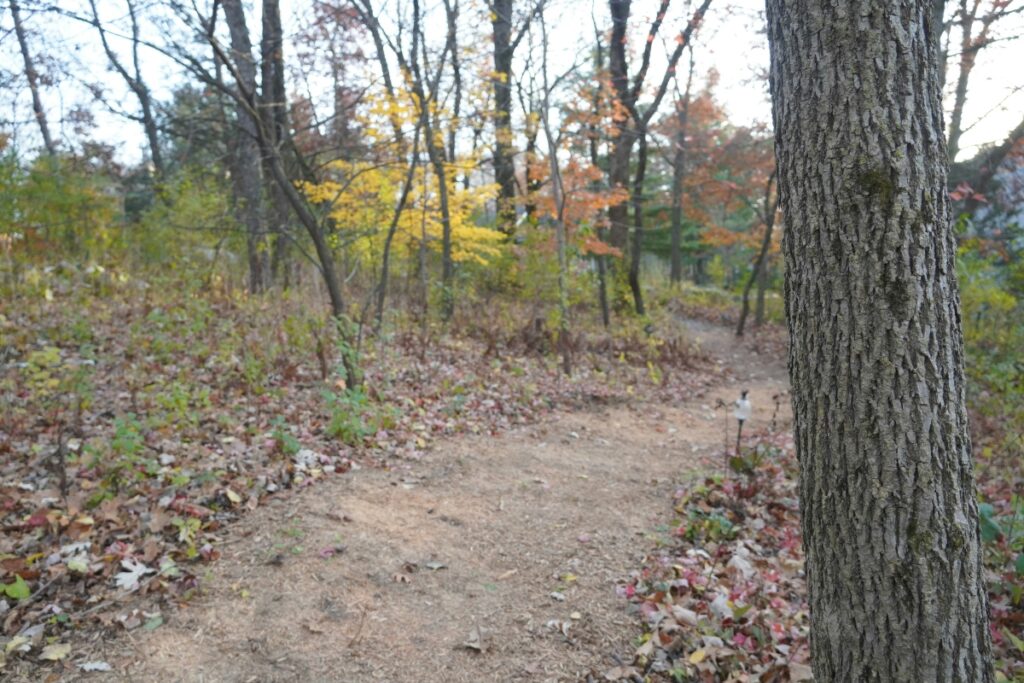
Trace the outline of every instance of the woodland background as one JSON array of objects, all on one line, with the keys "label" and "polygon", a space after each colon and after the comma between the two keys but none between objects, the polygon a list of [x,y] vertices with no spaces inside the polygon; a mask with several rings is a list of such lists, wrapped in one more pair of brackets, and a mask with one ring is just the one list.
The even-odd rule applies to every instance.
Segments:
[{"label": "woodland background", "polygon": [[[697,318],[728,325],[752,340],[751,353],[784,354],[781,241],[787,226],[778,208],[771,122],[733,121],[720,99],[713,55],[730,37],[700,34],[707,14],[733,12],[754,32],[764,19],[709,0],[669,8],[669,2],[585,7],[559,0],[425,3],[327,0],[240,2],[6,0],[0,20],[1,87],[9,104],[0,119],[0,598],[4,661],[64,662],[76,630],[161,625],[118,612],[125,595],[143,592],[185,602],[197,591],[223,526],[281,490],[396,457],[420,458],[440,436],[497,432],[562,407],[643,397],[668,403],[685,399],[709,356],[689,341],[682,321]],[[1024,120],[966,154],[960,141],[978,122],[964,120],[975,68],[996,47],[1018,43],[1024,3],[1009,0],[941,1],[948,136],[973,436],[983,497],[981,508],[1000,676],[1024,681],[1024,502],[1021,479],[1024,434]],[[732,462],[737,482],[766,466],[767,437]],[[170,97],[153,96],[154,58],[174,66]],[[586,44],[566,45],[558,33],[568,20],[585,26]],[[686,540],[715,542],[732,532],[716,520]],[[105,73],[83,72],[78,50],[102,56]],[[127,130],[144,147],[138,159],[120,143]],[[766,96],[765,74],[752,70],[749,88]],[[1008,75],[1007,100],[1022,90]],[[81,39],[69,45],[56,22]]]}]

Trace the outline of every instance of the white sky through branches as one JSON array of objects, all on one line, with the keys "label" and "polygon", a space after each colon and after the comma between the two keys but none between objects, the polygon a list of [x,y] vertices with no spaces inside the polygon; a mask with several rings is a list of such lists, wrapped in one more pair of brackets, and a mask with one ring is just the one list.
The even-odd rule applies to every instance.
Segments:
[{"label": "white sky through branches", "polygon": [[[94,100],[88,86],[97,83],[104,89],[106,104],[134,115],[139,107],[118,76],[109,69],[94,27],[38,8],[43,4],[82,16],[89,15],[87,0],[22,0],[22,12],[34,53],[41,58],[37,69],[61,82],[43,85],[43,97],[53,133],[65,146],[76,142],[70,113],[80,105],[95,112],[96,125],[91,134],[94,139],[115,145],[119,161],[136,164],[144,155],[145,141],[141,125],[118,115]],[[720,75],[715,92],[735,124],[770,123],[770,105],[763,77],[768,68],[768,51],[762,27],[763,0],[715,0],[695,42],[696,73],[701,86],[710,68]],[[982,50],[972,76],[964,119],[961,159],[972,156],[981,145],[1000,142],[1024,113],[1024,40],[1008,39],[1024,33],[1024,16],[1017,15],[999,22],[996,37],[1001,39]],[[16,147],[24,152],[40,145],[7,2],[0,9],[0,86],[5,92],[0,101],[0,130],[13,134]],[[611,26],[606,1],[550,0],[547,15],[551,40],[552,73],[567,69],[576,61],[586,61],[594,41],[594,20],[605,31]],[[460,43],[471,50],[470,59],[490,60],[490,29],[480,0],[463,0]],[[168,101],[173,89],[189,80],[180,68],[154,50],[144,48],[141,55],[148,84],[159,101]],[[667,51],[675,46],[674,38],[689,18],[686,1],[674,0],[663,25],[647,82],[652,87],[662,77]],[[96,0],[101,14],[111,32],[112,47],[128,61],[128,42],[112,34],[127,32],[126,9],[122,0]],[[634,0],[630,30],[635,66],[657,0]],[[166,0],[137,0],[143,19],[143,38],[161,45],[165,38],[150,17],[168,15]],[[308,0],[281,0],[286,34],[294,36],[309,9]],[[428,39],[437,46],[444,39],[443,12],[439,2],[426,0]],[[255,46],[259,37],[258,0],[250,0],[250,26]],[[403,0],[378,1],[382,14],[392,14],[395,8],[409,4]],[[374,48],[368,36],[358,47],[370,58]],[[528,50],[527,40],[517,54],[517,70]],[[295,48],[289,39],[285,59],[295,60]],[[519,0],[517,7],[526,8],[529,3]],[[679,67],[686,69],[686,54]],[[192,43],[198,53],[203,45]],[[365,68],[373,70],[372,60]]]}]

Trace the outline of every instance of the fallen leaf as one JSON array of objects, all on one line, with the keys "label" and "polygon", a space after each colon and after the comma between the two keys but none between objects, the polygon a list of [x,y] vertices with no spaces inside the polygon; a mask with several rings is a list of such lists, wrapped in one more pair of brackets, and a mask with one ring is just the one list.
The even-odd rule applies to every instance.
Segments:
[{"label": "fallen leaf", "polygon": [[126,570],[115,575],[115,581],[117,586],[122,589],[131,592],[139,589],[139,581],[144,575],[157,572],[155,570],[143,564],[132,558],[122,560],[121,564]]},{"label": "fallen leaf", "polygon": [[28,652],[31,646],[31,642],[30,638],[23,635],[17,635],[5,644],[4,649],[5,653],[10,653],[15,651],[22,652]]},{"label": "fallen leaf", "polygon": [[31,591],[28,585],[20,575],[16,575],[14,581],[10,584],[3,585],[3,589],[7,596],[19,600],[24,600],[31,596]]},{"label": "fallen leaf", "polygon": [[71,651],[71,645],[64,643],[62,644],[53,644],[45,646],[39,656],[40,659],[50,661],[58,661],[63,659],[69,655]]},{"label": "fallen leaf", "polygon": [[79,668],[83,671],[88,672],[108,672],[113,669],[109,663],[102,661],[94,661],[92,662],[86,662],[79,664]]},{"label": "fallen leaf", "polygon": [[463,647],[481,652],[485,651],[484,635],[483,631],[478,626],[474,626],[469,635],[468,640],[462,643]]},{"label": "fallen leaf", "polygon": [[800,683],[806,681],[813,681],[813,671],[811,667],[805,664],[797,663],[790,663],[789,666],[790,679],[792,683]]},{"label": "fallen leaf", "polygon": [[690,664],[698,664],[705,660],[707,653],[703,648],[695,651],[690,655],[689,660]]},{"label": "fallen leaf", "polygon": [[604,678],[609,681],[617,681],[625,679],[631,679],[639,674],[638,670],[635,667],[619,666],[608,670],[604,674]]}]

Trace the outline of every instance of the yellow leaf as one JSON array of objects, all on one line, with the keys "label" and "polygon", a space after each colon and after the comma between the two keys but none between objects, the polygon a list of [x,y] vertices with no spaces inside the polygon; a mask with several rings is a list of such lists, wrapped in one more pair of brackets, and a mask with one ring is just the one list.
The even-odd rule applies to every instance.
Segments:
[{"label": "yellow leaf", "polygon": [[689,658],[689,662],[692,664],[698,664],[706,659],[707,653],[704,649],[699,649],[692,653]]},{"label": "yellow leaf", "polygon": [[53,644],[44,647],[39,657],[44,660],[54,661],[58,661],[65,658],[70,654],[71,648],[71,644]]}]

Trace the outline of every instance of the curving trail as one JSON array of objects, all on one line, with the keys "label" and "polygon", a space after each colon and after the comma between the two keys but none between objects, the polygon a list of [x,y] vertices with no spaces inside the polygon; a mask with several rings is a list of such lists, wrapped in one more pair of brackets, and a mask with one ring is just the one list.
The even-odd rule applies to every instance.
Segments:
[{"label": "curving trail", "polygon": [[771,395],[786,389],[785,367],[739,349],[726,329],[692,323],[693,334],[727,369],[706,393],[681,406],[639,404],[590,412],[561,412],[542,423],[491,438],[463,438],[440,444],[426,459],[389,470],[363,470],[322,483],[303,494],[275,499],[240,522],[204,584],[205,593],[158,630],[109,643],[106,651],[121,671],[106,680],[217,682],[322,681],[457,682],[586,680],[616,665],[615,655],[629,657],[637,628],[615,591],[616,581],[633,569],[650,544],[647,534],[663,519],[677,483],[714,467],[725,442],[723,410],[713,410],[717,397],[730,402],[748,387],[755,407],[751,428],[766,427],[773,409]]}]

